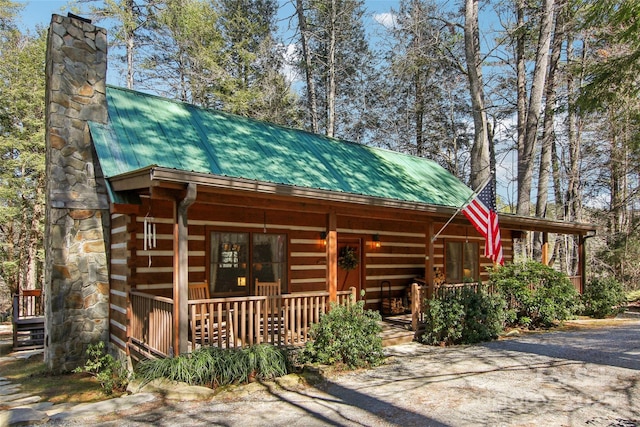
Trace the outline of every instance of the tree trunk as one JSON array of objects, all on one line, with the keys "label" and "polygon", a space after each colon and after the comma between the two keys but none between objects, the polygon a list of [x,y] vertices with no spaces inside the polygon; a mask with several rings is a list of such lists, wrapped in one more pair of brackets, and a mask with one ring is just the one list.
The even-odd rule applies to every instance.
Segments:
[{"label": "tree trunk", "polygon": [[419,72],[417,72],[414,79],[415,85],[416,106],[415,107],[415,121],[416,155],[420,157],[424,156],[423,126],[424,112],[424,94],[422,88],[422,84]]},{"label": "tree trunk", "polygon": [[624,137],[618,134],[618,128],[615,123],[616,118],[613,117],[613,112],[610,108],[609,112],[610,138],[610,150],[611,154],[610,163],[610,186],[611,200],[610,209],[613,218],[612,223],[612,228],[614,235],[621,233],[625,230],[625,220],[626,178]]},{"label": "tree trunk", "polygon": [[[538,182],[538,192],[536,202],[536,211],[535,216],[541,218],[546,217],[548,198],[548,190],[551,171],[552,152],[552,148],[555,138],[554,128],[557,79],[556,74],[558,67],[562,45],[564,38],[564,14],[560,9],[556,19],[548,78],[546,82],[544,118],[543,127],[542,143]],[[540,259],[542,250],[542,233],[535,232],[533,242],[533,253],[534,259]],[[560,8],[564,7],[564,4],[559,4]]]},{"label": "tree trunk", "polygon": [[313,68],[311,55],[309,47],[309,31],[308,31],[306,18],[304,14],[303,4],[303,0],[296,0],[296,10],[298,18],[298,23],[301,36],[301,44],[304,63],[308,107],[313,133],[318,133],[319,131],[315,82],[313,78]]},{"label": "tree trunk", "polygon": [[465,54],[472,106],[474,125],[474,141],[471,151],[471,175],[470,183],[473,189],[477,189],[481,185],[488,180],[491,175],[490,165],[489,144],[487,120],[487,115],[485,110],[483,88],[482,71],[479,56],[478,9],[478,0],[465,0],[465,15],[464,32]]},{"label": "tree trunk", "polygon": [[30,230],[28,230],[28,237],[25,243],[27,245],[26,250],[27,254],[25,279],[25,283],[22,285],[24,289],[33,289],[37,288],[37,283],[42,283],[38,278],[39,273],[37,252],[38,253],[39,244],[42,240],[42,236],[40,232],[40,226],[43,222],[44,212],[44,205],[37,201],[43,199],[42,195],[44,188],[44,182],[36,187],[35,192],[35,198],[36,202],[33,205],[33,209],[30,226]]},{"label": "tree trunk", "polygon": [[[564,204],[561,180],[560,160],[557,151],[557,145],[555,139],[551,142],[552,156],[552,161],[551,165],[552,169],[553,182],[555,201],[555,207],[556,219],[560,220],[564,219]],[[566,240],[562,234],[557,234],[552,261],[557,259],[560,263],[560,271],[564,272],[568,274],[568,270],[565,256],[567,249]]]},{"label": "tree trunk", "polygon": [[[128,89],[134,89],[134,48],[135,42],[134,40],[135,36],[132,22],[126,23],[125,21],[124,25],[127,63],[127,73],[126,80]],[[134,16],[134,0],[126,0],[126,6],[127,10],[126,13],[132,17]]]},{"label": "tree trunk", "polygon": [[530,216],[531,193],[534,158],[540,114],[546,78],[554,11],[554,0],[545,0],[540,25],[540,29],[532,82],[526,118],[523,145],[518,150],[518,195],[517,214]]},{"label": "tree trunk", "polygon": [[328,65],[328,79],[327,102],[327,121],[326,136],[333,137],[335,133],[335,112],[336,90],[336,62],[335,55],[337,32],[337,9],[336,0],[331,0],[329,39],[328,53],[327,57]]},{"label": "tree trunk", "polygon": [[[567,90],[569,98],[568,117],[568,128],[567,128],[569,148],[569,165],[567,191],[565,199],[565,220],[572,221],[580,221],[582,205],[580,191],[581,130],[580,130],[578,113],[575,107],[575,100],[578,94],[578,90],[582,85],[583,76],[579,74],[577,84],[572,73],[567,73]],[[576,237],[567,241],[567,254],[569,255],[567,268],[568,274],[573,275],[577,271],[578,265],[578,257],[579,245]],[[574,52],[574,38],[570,35],[567,39],[567,55],[568,61],[575,63]],[[584,66],[586,58],[587,46],[585,45],[582,50],[581,64]]]}]

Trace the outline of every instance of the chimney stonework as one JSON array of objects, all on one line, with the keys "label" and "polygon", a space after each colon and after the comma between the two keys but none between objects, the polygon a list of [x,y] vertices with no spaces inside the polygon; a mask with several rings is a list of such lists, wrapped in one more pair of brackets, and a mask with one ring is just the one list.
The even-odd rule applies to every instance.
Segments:
[{"label": "chimney stonework", "polygon": [[45,361],[49,368],[60,371],[71,370],[85,361],[87,345],[101,341],[108,342],[109,318],[108,230],[109,224],[109,204],[106,190],[91,142],[87,121],[107,123],[106,91],[107,47],[106,30],[75,18],[53,15],[48,35],[46,67],[46,156],[47,190],[45,243],[46,257],[45,285]]}]

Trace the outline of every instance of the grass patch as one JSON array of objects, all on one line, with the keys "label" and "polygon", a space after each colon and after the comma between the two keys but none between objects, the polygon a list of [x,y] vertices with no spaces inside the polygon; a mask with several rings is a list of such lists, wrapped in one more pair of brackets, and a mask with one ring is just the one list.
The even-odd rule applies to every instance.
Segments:
[{"label": "grass patch", "polygon": [[95,379],[85,374],[51,374],[44,363],[42,354],[26,359],[8,359],[0,361],[0,376],[5,377],[12,383],[21,385],[21,393],[40,396],[43,401],[48,401],[56,404],[61,403],[79,403],[100,401],[105,399],[101,386]]},{"label": "grass patch", "polygon": [[[84,403],[105,400],[105,396],[98,381],[89,375],[76,373],[54,374],[50,373],[44,362],[42,354],[38,354],[26,359],[18,359],[5,356],[12,351],[11,336],[2,335],[0,339],[0,376],[21,387],[19,392],[41,397],[41,401],[48,401],[55,404],[64,403]],[[0,402],[0,410],[5,409]]]}]

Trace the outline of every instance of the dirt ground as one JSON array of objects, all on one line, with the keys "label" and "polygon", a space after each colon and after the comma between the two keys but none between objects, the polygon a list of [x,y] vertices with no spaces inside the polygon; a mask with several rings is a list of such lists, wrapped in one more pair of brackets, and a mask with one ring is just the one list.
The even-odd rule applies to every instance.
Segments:
[{"label": "dirt ground", "polygon": [[139,426],[327,426],[331,425],[354,426],[631,426],[640,425],[640,321],[619,320],[600,323],[581,323],[567,330],[522,335],[479,345],[443,348],[423,346],[415,343],[390,347],[388,363],[378,368],[331,376],[315,385],[301,383],[297,376],[289,376],[277,382],[251,385],[218,395],[212,400],[204,402],[155,401],[128,411],[49,423],[48,425]]}]

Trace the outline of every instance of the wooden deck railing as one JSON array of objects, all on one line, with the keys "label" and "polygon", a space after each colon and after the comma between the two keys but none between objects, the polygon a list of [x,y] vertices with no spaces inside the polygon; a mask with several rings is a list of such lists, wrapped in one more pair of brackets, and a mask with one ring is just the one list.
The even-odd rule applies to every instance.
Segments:
[{"label": "wooden deck railing", "polygon": [[21,290],[19,294],[15,294],[13,298],[13,315],[15,319],[44,316],[44,303],[41,289],[33,289],[29,290]]},{"label": "wooden deck railing", "polygon": [[19,294],[13,295],[13,313],[12,317],[13,329],[13,350],[44,348],[44,303],[41,289],[31,290],[20,290]]},{"label": "wooden deck railing", "polygon": [[570,280],[577,292],[581,293],[582,291],[582,276],[570,276],[569,278]]},{"label": "wooden deck railing", "polygon": [[[188,300],[189,323],[188,323],[190,350],[203,346],[215,346],[223,348],[245,347],[265,343],[281,346],[298,345],[304,344],[309,338],[309,331],[312,324],[318,322],[321,315],[327,312],[329,307],[329,292],[311,292],[305,293],[286,294],[279,296],[255,296]],[[168,298],[157,297],[137,292],[131,292],[131,323],[130,342],[139,349],[145,349],[146,355],[168,356],[172,354],[171,344],[173,317],[173,301]],[[349,304],[353,295],[355,301],[355,288],[348,291],[338,292],[338,304]]]},{"label": "wooden deck railing", "polygon": [[130,316],[129,341],[138,351],[146,356],[161,356],[165,357],[173,355],[172,341],[173,333],[173,300],[169,298],[160,297],[133,291],[130,294]]}]

